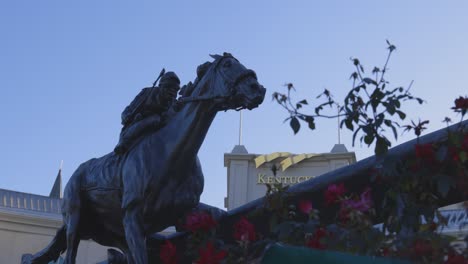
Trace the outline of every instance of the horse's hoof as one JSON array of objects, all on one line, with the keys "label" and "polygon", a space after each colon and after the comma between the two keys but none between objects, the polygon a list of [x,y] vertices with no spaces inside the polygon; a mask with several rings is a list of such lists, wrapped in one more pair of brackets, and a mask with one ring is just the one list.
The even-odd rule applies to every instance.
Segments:
[{"label": "horse's hoof", "polygon": [[127,262],[124,254],[114,249],[108,249],[107,253],[108,255],[108,259],[107,263],[110,264],[126,264]]},{"label": "horse's hoof", "polygon": [[21,260],[21,264],[31,264],[32,262],[32,256],[33,258],[32,254],[23,254]]}]

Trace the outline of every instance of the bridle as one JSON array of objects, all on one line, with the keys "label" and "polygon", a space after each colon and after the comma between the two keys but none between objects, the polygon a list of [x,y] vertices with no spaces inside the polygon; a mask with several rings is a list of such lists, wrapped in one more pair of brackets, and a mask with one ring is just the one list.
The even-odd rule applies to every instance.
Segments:
[{"label": "bridle", "polygon": [[[185,104],[191,102],[195,102],[215,100],[227,100],[234,97],[236,93],[235,87],[244,79],[248,77],[252,77],[257,78],[255,72],[251,70],[245,70],[238,76],[233,80],[229,78],[225,75],[223,71],[219,71],[219,74],[224,78],[222,79],[227,80],[228,95],[219,95],[213,94],[198,96],[192,96],[182,97],[177,100],[177,104]],[[215,64],[211,66],[215,71],[219,67],[220,63],[226,58],[231,58],[236,59],[232,55],[228,54],[227,56],[226,54],[222,56],[217,55],[218,59]],[[240,110],[240,108],[235,110]]]}]

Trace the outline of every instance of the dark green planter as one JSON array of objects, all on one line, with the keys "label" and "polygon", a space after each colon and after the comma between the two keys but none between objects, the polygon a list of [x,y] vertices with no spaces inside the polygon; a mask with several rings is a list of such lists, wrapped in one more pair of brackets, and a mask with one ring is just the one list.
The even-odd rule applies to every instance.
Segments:
[{"label": "dark green planter", "polygon": [[403,264],[407,264],[411,262],[377,257],[359,256],[338,252],[322,250],[318,250],[301,247],[288,246],[280,243],[274,244],[266,251],[261,263],[264,264],[277,264],[310,263],[333,264],[343,263],[350,264]]}]

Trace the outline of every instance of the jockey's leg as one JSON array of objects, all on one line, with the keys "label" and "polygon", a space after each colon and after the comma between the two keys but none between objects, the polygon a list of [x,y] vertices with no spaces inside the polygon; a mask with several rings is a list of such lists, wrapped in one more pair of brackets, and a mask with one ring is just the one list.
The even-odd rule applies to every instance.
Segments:
[{"label": "jockey's leg", "polygon": [[114,152],[118,154],[122,154],[126,152],[133,142],[141,136],[146,132],[151,131],[156,129],[160,122],[160,116],[155,114],[147,117],[138,122],[131,125],[127,128],[122,130],[120,136],[119,142],[115,148],[114,147]]}]

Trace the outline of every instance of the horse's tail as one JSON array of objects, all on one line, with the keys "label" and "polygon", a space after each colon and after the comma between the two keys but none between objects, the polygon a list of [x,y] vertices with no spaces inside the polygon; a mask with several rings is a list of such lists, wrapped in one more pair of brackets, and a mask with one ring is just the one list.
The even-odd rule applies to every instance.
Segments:
[{"label": "horse's tail", "polygon": [[66,249],[66,225],[63,225],[57,232],[55,236],[48,246],[39,252],[33,255],[29,254],[23,254],[21,262],[23,264],[46,264],[52,261],[56,261],[59,257]]}]

